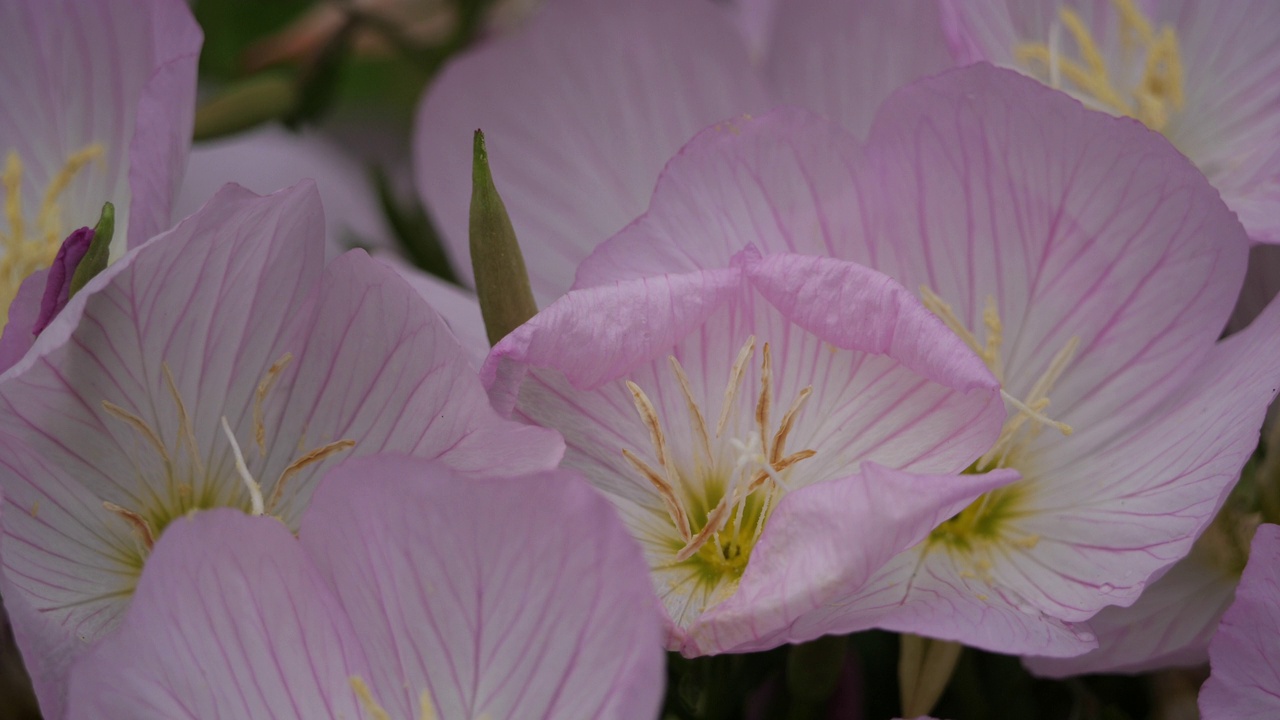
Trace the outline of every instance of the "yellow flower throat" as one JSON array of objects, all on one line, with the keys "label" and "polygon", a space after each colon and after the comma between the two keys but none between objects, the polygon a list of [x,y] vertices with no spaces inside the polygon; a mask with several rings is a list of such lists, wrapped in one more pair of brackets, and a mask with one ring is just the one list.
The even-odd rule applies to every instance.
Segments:
[{"label": "yellow flower throat", "polygon": [[[1050,404],[1049,394],[1076,353],[1080,342],[1078,337],[1071,337],[1051,360],[1047,369],[1034,384],[1025,398],[1020,399],[1004,390],[1005,374],[1001,354],[1003,342],[1003,327],[994,297],[988,297],[983,314],[985,337],[982,341],[960,320],[951,307],[927,287],[921,287],[922,302],[970,347],[986,364],[1001,385],[1001,394],[1010,410],[1000,434],[990,449],[965,472],[981,473],[1000,468],[1016,467],[1027,462],[1027,447],[1046,425],[1069,437],[1074,430],[1068,425],[1052,419],[1045,414]],[[1039,538],[1018,531],[1012,521],[1020,515],[1028,487],[1024,468],[1024,480],[984,494],[964,510],[935,529],[930,537],[930,542],[943,542],[953,548],[967,551],[982,543],[1005,541],[1021,547],[1034,547]]]}]

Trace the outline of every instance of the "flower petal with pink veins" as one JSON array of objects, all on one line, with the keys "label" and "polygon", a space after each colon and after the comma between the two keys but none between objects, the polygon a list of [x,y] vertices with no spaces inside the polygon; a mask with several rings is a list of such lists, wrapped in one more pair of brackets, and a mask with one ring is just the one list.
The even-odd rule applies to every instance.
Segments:
[{"label": "flower petal with pink veins", "polygon": [[1277,639],[1280,635],[1280,605],[1275,601],[1280,592],[1280,526],[1265,524],[1259,527],[1253,542],[1249,561],[1237,590],[1234,603],[1227,611],[1210,646],[1211,675],[1202,687],[1199,699],[1200,712],[1205,720],[1262,720],[1275,717],[1280,711],[1280,660],[1277,656]]},{"label": "flower petal with pink veins", "polygon": [[558,0],[550,3],[522,32],[497,40],[455,60],[428,91],[418,115],[415,154],[419,189],[442,234],[459,277],[471,278],[466,224],[471,188],[472,132],[480,127],[485,133],[495,180],[524,248],[535,297],[545,305],[569,288],[574,268],[596,246],[643,212],[663,162],[703,127],[735,114],[767,107],[769,99],[748,60],[748,50],[722,10],[705,3],[674,0],[635,3],[624,0]]},{"label": "flower petal with pink veins", "polygon": [[176,520],[146,566],[132,607],[116,632],[102,641],[75,664],[68,692],[69,718],[114,718],[208,720],[239,718],[280,718],[361,717],[359,704],[351,689],[350,678],[370,674],[351,622],[325,578],[287,528],[276,520],[223,509]]},{"label": "flower petal with pink veins", "polygon": [[855,136],[834,122],[805,110],[783,107],[756,117],[737,117],[702,130],[669,161],[659,177],[647,213],[601,245],[578,266],[575,289],[621,280],[723,267],[747,244],[755,245],[763,254],[792,253],[841,257],[843,248],[868,235],[875,184],[859,185],[856,171],[863,152]]},{"label": "flower petal with pink veins", "polygon": [[[1192,0],[1163,0],[1157,3],[1095,3],[1030,0],[978,3],[944,0],[942,10],[946,31],[958,59],[964,63],[985,60],[1054,82],[1042,62],[1019,56],[1017,48],[1039,43],[1047,49],[1055,36],[1060,47],[1059,64],[1079,61],[1078,43],[1064,22],[1063,9],[1076,13],[1114,81],[1115,90],[1135,107],[1124,113],[1074,84],[1066,71],[1061,71],[1058,86],[1111,113],[1144,115],[1138,100],[1128,95],[1140,85],[1149,55],[1142,43],[1133,44],[1134,28],[1120,19],[1122,6],[1135,7],[1157,36],[1168,30],[1176,40],[1175,61],[1180,70],[1180,102],[1171,99],[1157,127],[1204,172],[1256,242],[1280,243],[1280,95],[1280,85],[1271,80],[1280,73],[1280,49],[1272,30],[1280,20],[1280,6],[1267,0],[1252,0],[1208,5]],[[1159,78],[1153,87],[1169,87],[1174,84]],[[1139,83],[1135,88],[1124,86],[1126,82]]]},{"label": "flower petal with pink veins", "polygon": [[1232,601],[1238,576],[1220,564],[1212,554],[1193,549],[1192,553],[1171,567],[1168,572],[1147,587],[1135,603],[1128,607],[1108,606],[1089,620],[1088,625],[1098,638],[1099,648],[1074,658],[1024,657],[1024,665],[1036,675],[1054,678],[1097,673],[1136,673],[1171,667],[1203,665],[1208,659],[1209,643],[1223,614]]},{"label": "flower petal with pink veins", "polygon": [[828,115],[859,137],[865,137],[878,107],[892,92],[916,79],[950,68],[953,63],[939,17],[937,3],[932,0],[786,0],[778,9],[763,70],[778,100]]},{"label": "flower petal with pink veins", "polygon": [[421,690],[429,690],[440,717],[652,718],[658,709],[664,677],[657,607],[639,553],[606,500],[575,475],[559,472],[500,480],[466,481],[440,466],[406,458],[385,456],[352,461],[333,471],[318,492],[301,528],[300,541],[336,590],[372,663],[370,689],[393,717],[414,717]]},{"label": "flower petal with pink veins", "polygon": [[94,225],[105,201],[116,204],[116,241],[113,245],[113,257],[170,227],[170,211],[189,147],[195,103],[196,65],[203,35],[182,0],[148,0],[144,2],[77,2],[73,0],[19,0],[0,7],[0,66],[8,69],[0,80],[0,163],[9,152],[16,152],[23,165],[22,188],[24,215],[33,222],[47,187],[73,154],[95,143],[102,145],[102,157],[83,169],[61,197],[63,237],[77,227]]}]

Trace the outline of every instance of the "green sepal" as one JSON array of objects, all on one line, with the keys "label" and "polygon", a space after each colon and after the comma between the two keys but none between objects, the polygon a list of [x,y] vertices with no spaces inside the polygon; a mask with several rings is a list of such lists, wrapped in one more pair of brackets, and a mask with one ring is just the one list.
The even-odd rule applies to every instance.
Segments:
[{"label": "green sepal", "polygon": [[105,202],[100,217],[93,231],[93,236],[88,249],[73,273],[69,288],[69,297],[72,297],[90,281],[108,266],[111,244],[114,234],[114,207],[112,203]]},{"label": "green sepal", "polygon": [[526,268],[510,218],[493,182],[483,133],[478,129],[474,134],[473,153],[473,190],[470,209],[469,240],[476,289],[490,345],[495,344],[513,330],[535,315],[537,311]]}]

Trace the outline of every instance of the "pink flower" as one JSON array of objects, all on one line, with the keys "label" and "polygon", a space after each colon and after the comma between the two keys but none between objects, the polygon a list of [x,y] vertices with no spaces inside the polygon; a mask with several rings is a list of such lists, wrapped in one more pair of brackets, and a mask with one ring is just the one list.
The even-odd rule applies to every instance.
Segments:
[{"label": "pink flower", "polygon": [[[951,65],[935,4],[929,0],[789,0],[777,4],[748,0],[740,12],[730,14],[710,3],[681,0],[552,0],[522,31],[494,40],[453,61],[426,94],[418,115],[414,159],[419,189],[435,220],[460,278],[471,279],[467,230],[472,132],[478,127],[485,131],[496,182],[522,244],[535,296],[544,306],[569,289],[575,268],[592,249],[644,212],[662,165],[697,132],[718,121],[789,102],[829,114],[861,136],[880,101],[901,84]],[[755,64],[739,29],[765,49]]]},{"label": "pink flower", "polygon": [[[779,224],[742,227],[735,239],[748,246],[723,267],[623,281],[571,292],[496,345],[482,373],[496,408],[563,433],[567,447],[564,466],[579,471],[610,498],[646,554],[654,584],[666,611],[669,648],[691,655],[764,649],[830,632],[805,620],[855,593],[877,568],[983,492],[1013,480],[1014,474],[959,475],[995,438],[1004,415],[993,379],[979,360],[905,289],[887,277],[852,263],[781,253],[761,257],[748,243],[808,230],[787,205],[760,208]],[[682,226],[688,239],[701,240],[705,230],[730,225],[737,207],[728,197],[705,203],[699,216]],[[680,218],[657,196],[652,210],[633,227],[642,234]]]},{"label": "pink flower", "polygon": [[1199,706],[1204,720],[1262,720],[1280,715],[1280,659],[1277,655],[1280,635],[1280,606],[1277,602],[1277,594],[1280,589],[1280,526],[1265,524],[1259,527],[1253,542],[1249,561],[1236,592],[1235,601],[1227,611],[1210,646],[1211,674],[1201,689]]},{"label": "pink flower", "polygon": [[438,463],[381,455],[345,463],[322,481],[295,537],[278,521],[219,509],[177,519],[156,546],[122,626],[74,666],[70,687],[71,718],[418,718],[653,718],[661,701],[664,675],[658,618],[640,556],[608,504],[578,478],[564,472],[482,481],[463,478]]},{"label": "pink flower", "polygon": [[[95,224],[105,202],[113,202],[117,212],[113,259],[170,226],[170,207],[189,147],[195,99],[196,65],[202,37],[185,1],[171,0],[80,2],[73,0],[15,0],[0,7],[0,94],[4,99],[0,120],[0,307],[7,311],[24,279],[52,262],[62,240],[78,228]],[[18,343],[19,349],[0,352],[15,359],[30,345],[29,329],[38,311],[43,275],[30,295],[37,299],[14,310],[27,333],[6,338],[5,344]]]},{"label": "pink flower", "polygon": [[[600,247],[578,270],[581,287],[717,265],[736,252],[743,229],[770,224],[770,207],[802,215],[805,232],[754,236],[762,251],[822,254],[867,264],[913,287],[981,355],[1001,381],[1011,420],[975,469],[1016,469],[1024,479],[987,496],[936,530],[927,542],[893,560],[856,599],[828,605],[813,627],[854,629],[871,623],[1010,653],[1062,656],[1084,653],[1097,643],[1083,623],[1105,606],[1132,604],[1150,579],[1187,554],[1254,450],[1266,405],[1280,384],[1280,369],[1265,360],[1276,352],[1280,309],[1269,309],[1249,329],[1217,343],[1241,285],[1248,245],[1243,229],[1200,173],[1160,137],[1135,123],[1088,111],[1069,98],[1007,71],[977,66],[916,82],[885,103],[865,145],[817,119],[789,111],[708,131],[667,166],[654,197],[667,208],[656,228],[633,225]],[[700,226],[689,223],[717,203],[733,212]],[[850,175],[859,189],[855,197],[833,190]]]},{"label": "pink flower", "polygon": [[1280,72],[1280,49],[1273,30],[1280,21],[1280,6],[1268,0],[1241,0],[1225,3],[1201,3],[1191,0],[1064,2],[1057,0],[1019,0],[978,3],[948,0],[942,4],[947,30],[960,62],[985,60],[1022,71],[1075,96],[1088,106],[1118,115],[1132,116],[1161,132],[1206,174],[1256,242],[1280,243],[1280,84],[1273,80]]},{"label": "pink flower", "polygon": [[356,250],[324,266],[323,213],[314,186],[306,184],[264,198],[230,185],[174,229],[130,251],[77,294],[0,383],[0,474],[4,597],[47,716],[56,718],[67,659],[116,625],[152,547],[172,521],[194,510],[225,506],[274,515],[295,528],[323,466],[334,458],[391,451],[438,459],[467,476],[546,470],[558,463],[563,449],[553,433],[499,420],[461,350],[437,316],[393,271]]}]

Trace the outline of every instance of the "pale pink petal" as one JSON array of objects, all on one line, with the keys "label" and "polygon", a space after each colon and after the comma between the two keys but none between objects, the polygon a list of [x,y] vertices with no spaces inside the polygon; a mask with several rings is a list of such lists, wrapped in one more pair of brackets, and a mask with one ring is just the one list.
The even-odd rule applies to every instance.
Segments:
[{"label": "pale pink petal", "polygon": [[390,253],[380,253],[375,256],[394,269],[445,321],[472,362],[473,366],[478,369],[482,366],[489,352],[490,348],[478,300],[472,292],[411,266],[398,256]]},{"label": "pale pink petal", "polygon": [[773,37],[776,20],[778,13],[779,0],[730,0],[726,5],[729,12],[731,21],[736,27],[750,50],[752,58],[757,61],[764,57]]},{"label": "pale pink petal", "polygon": [[31,347],[35,339],[34,328],[40,312],[42,299],[48,280],[49,268],[34,272],[23,281],[8,310],[8,322],[4,325],[3,333],[0,337],[0,373],[6,371],[20,360]]},{"label": "pale pink petal", "polygon": [[917,548],[899,554],[876,572],[857,595],[812,612],[791,629],[795,634],[810,636],[844,627],[851,631],[875,627],[955,641],[973,647],[1008,653],[1059,656],[1076,656],[1098,646],[1095,637],[1086,626],[1068,623],[1041,612],[1023,598],[1015,587],[994,584],[983,575],[985,567],[960,554],[954,554],[943,543],[927,540]]},{"label": "pale pink petal", "polygon": [[247,133],[198,145],[192,149],[174,209],[174,218],[182,218],[196,211],[224,184],[233,182],[259,193],[268,193],[306,179],[314,181],[325,207],[326,231],[330,255],[334,256],[356,245],[390,249],[393,244],[367,172],[356,157],[347,154],[331,140],[316,132],[295,134],[278,127],[270,126]]},{"label": "pale pink petal", "polygon": [[640,555],[606,501],[578,477],[562,472],[502,480],[467,481],[438,464],[389,456],[350,461],[331,473],[317,494],[301,529],[301,543],[337,590],[373,665],[370,688],[392,717],[416,717],[423,691],[428,691],[438,717],[652,718],[662,697],[663,667],[657,608]]},{"label": "pale pink petal", "polygon": [[935,0],[788,0],[778,9],[764,70],[779,100],[826,114],[860,137],[865,137],[879,105],[898,87],[953,66]]},{"label": "pale pink petal", "polygon": [[1201,168],[1241,221],[1254,241],[1280,244],[1280,85],[1272,80],[1280,73],[1280,49],[1273,30],[1280,22],[1280,5],[1266,0],[1249,0],[1210,6],[1188,0],[1165,0],[1160,9],[1161,17],[1174,23],[1178,30],[1187,92],[1187,110],[1166,130],[1171,140]]},{"label": "pale pink petal", "polygon": [[1033,510],[1016,523],[1022,531],[1039,539],[1033,554],[1014,564],[1038,578],[1032,589],[1024,590],[1033,602],[1069,620],[1084,620],[1099,609],[1099,603],[1127,605],[1135,601],[1149,579],[1189,553],[1193,542],[1217,512],[1256,446],[1266,410],[1280,386],[1280,368],[1268,359],[1280,352],[1280,304],[1273,303],[1249,328],[1217,344],[1193,377],[1175,394],[1108,443],[1081,455],[1064,443],[1044,450],[1038,463],[1045,482],[1032,481],[1027,501]]},{"label": "pale pink petal", "polygon": [[1275,717],[1280,711],[1280,675],[1277,671],[1277,638],[1280,634],[1280,605],[1275,601],[1280,591],[1280,526],[1265,524],[1259,527],[1253,542],[1250,559],[1236,592],[1235,601],[1227,611],[1210,646],[1211,674],[1201,690],[1199,706],[1204,720],[1262,720]]},{"label": "pale pink petal", "polygon": [[768,106],[765,93],[749,62],[747,49],[722,10],[702,1],[668,0],[640,3],[622,1],[564,0],[550,3],[521,33],[500,39],[454,61],[429,90],[418,116],[415,155],[419,189],[443,236],[459,277],[470,278],[467,226],[471,182],[472,132],[479,127],[485,132],[495,180],[523,246],[536,298],[545,305],[570,287],[574,268],[596,246],[644,211],[662,164],[700,129],[726,117]]},{"label": "pale pink petal", "polygon": [[[783,643],[805,642],[825,633],[840,634],[867,628],[841,622],[842,618],[823,609],[854,596],[880,567],[900,552],[922,541],[934,527],[964,508],[980,494],[1019,479],[1016,472],[1003,470],[983,475],[925,476],[899,472],[868,462],[857,475],[808,486],[784,497],[769,521],[736,593],[704,614],[691,633],[692,654],[765,650]],[[807,615],[815,611],[827,625],[808,621]]]},{"label": "pale pink petal", "polygon": [[[1255,242],[1280,242],[1280,101],[1280,86],[1270,80],[1280,72],[1280,51],[1272,30],[1280,19],[1280,6],[1266,0],[1247,0],[1211,6],[1192,0],[1167,0],[1140,5],[1157,31],[1167,25],[1176,32],[1185,101],[1183,109],[1173,111],[1163,133],[1201,169],[1239,217]],[[982,60],[1016,68],[1013,47],[1024,42],[1044,43],[1057,31],[1067,57],[1077,58],[1075,46],[1059,20],[1060,3],[1044,0],[980,3],[944,0],[942,9],[948,34],[959,59],[967,63]],[[1095,39],[1114,76],[1141,75],[1140,67],[1125,68],[1117,58],[1123,58],[1124,44],[1114,5],[1107,3],[1072,3],[1064,5],[1078,12]]]},{"label": "pale pink petal", "polygon": [[68,0],[21,0],[0,7],[0,65],[8,69],[0,83],[0,155],[14,150],[23,162],[23,203],[26,217],[33,220],[48,185],[72,154],[96,142],[103,146],[104,157],[81,172],[60,198],[63,231],[94,224],[106,200],[116,205],[116,238],[112,255],[139,244],[169,226],[172,200],[189,148],[195,101],[196,62],[203,37],[186,4],[180,0],[81,3]]},{"label": "pale pink petal", "polygon": [[1201,665],[1207,662],[1209,644],[1223,613],[1231,603],[1238,578],[1212,555],[1194,551],[1174,565],[1161,578],[1150,584],[1131,607],[1106,607],[1087,622],[1098,638],[1099,648],[1076,658],[1025,657],[1024,665],[1036,675],[1054,678],[1093,673],[1136,673],[1169,667]]},{"label": "pale pink petal", "polygon": [[1015,73],[979,65],[916,83],[891,98],[882,109],[868,146],[892,204],[871,250],[874,266],[914,289],[925,284],[950,304],[968,329],[980,330],[987,298],[994,297],[1004,330],[1005,390],[1023,398],[1071,337],[1079,338],[1079,349],[1051,391],[1051,416],[1076,428],[1070,443],[1082,452],[1129,426],[1193,372],[1226,322],[1244,273],[1248,245],[1240,226],[1202,175],[1160,136],[1134,122],[1084,110],[1076,101]]},{"label": "pale pink petal", "polygon": [[[555,432],[498,418],[466,354],[444,322],[394,270],[354,249],[328,265],[309,304],[298,313],[304,320],[290,329],[295,340],[288,345],[296,358],[279,377],[280,395],[265,404],[268,452],[259,475],[264,488],[275,488],[273,483],[300,454],[299,448],[309,449],[346,438],[355,442],[348,454],[367,455],[386,451],[437,459],[468,476],[510,475],[555,468],[564,449]],[[276,512],[289,519],[298,518],[325,465],[311,465],[289,480]],[[234,419],[246,438],[252,436],[252,403],[247,403]]]},{"label": "pale pink petal", "polygon": [[370,674],[352,626],[334,594],[288,529],[272,517],[249,517],[232,510],[214,510],[176,521],[158,544],[142,576],[132,606],[118,630],[87,653],[72,669],[67,717],[213,720],[239,718],[282,718],[361,717],[350,678]]},{"label": "pale pink petal", "polygon": [[867,244],[857,240],[869,234],[868,205],[873,202],[874,183],[865,188],[856,184],[855,173],[862,152],[855,137],[834,122],[804,110],[782,108],[756,118],[739,116],[702,130],[670,160],[660,176],[647,213],[596,249],[577,270],[575,289],[612,281],[725,266],[744,246],[753,245],[764,254],[783,252],[842,257],[846,246]]}]

